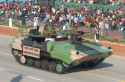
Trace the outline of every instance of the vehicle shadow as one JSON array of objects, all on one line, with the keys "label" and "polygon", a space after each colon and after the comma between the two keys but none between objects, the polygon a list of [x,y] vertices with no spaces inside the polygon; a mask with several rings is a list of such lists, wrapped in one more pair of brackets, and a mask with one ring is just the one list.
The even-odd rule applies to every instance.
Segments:
[{"label": "vehicle shadow", "polygon": [[78,72],[85,71],[95,70],[104,68],[113,67],[113,64],[111,64],[103,62],[104,63],[101,63],[98,65],[94,67],[81,66],[79,66],[72,68],[71,69],[66,71],[65,74],[70,73]]},{"label": "vehicle shadow", "polygon": [[21,82],[22,78],[23,79],[22,75],[19,75],[13,78],[12,79],[10,82]]}]

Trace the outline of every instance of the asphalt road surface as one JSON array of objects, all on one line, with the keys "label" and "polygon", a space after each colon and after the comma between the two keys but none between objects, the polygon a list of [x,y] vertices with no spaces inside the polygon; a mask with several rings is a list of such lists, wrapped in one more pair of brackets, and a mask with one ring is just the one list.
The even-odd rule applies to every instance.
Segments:
[{"label": "asphalt road surface", "polygon": [[125,82],[125,58],[123,57],[116,56],[112,56],[108,58],[102,63],[96,67],[92,69],[78,68],[73,69],[71,70],[66,74],[57,74],[41,70],[42,69],[39,69],[27,66],[19,65],[21,64],[17,63],[13,56],[11,55],[9,45],[12,40],[10,39],[12,38],[0,36],[0,82]]}]

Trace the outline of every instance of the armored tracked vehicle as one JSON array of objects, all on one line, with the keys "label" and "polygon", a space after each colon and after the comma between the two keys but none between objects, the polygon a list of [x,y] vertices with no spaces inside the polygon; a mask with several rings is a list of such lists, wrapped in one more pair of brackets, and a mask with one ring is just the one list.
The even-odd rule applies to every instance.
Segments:
[{"label": "armored tracked vehicle", "polygon": [[82,41],[78,36],[72,35],[69,39],[65,37],[57,38],[53,38],[49,39],[45,37],[32,35],[31,37],[30,35],[24,38],[19,38],[15,39],[13,43],[12,44],[12,53],[17,60],[19,62],[22,64],[34,65],[43,69],[59,73],[65,73],[63,72],[73,67],[81,65],[86,65],[90,67],[96,66],[97,65],[103,61],[106,58],[111,55],[112,52],[111,49],[105,48],[95,43],[90,42],[86,41]]}]

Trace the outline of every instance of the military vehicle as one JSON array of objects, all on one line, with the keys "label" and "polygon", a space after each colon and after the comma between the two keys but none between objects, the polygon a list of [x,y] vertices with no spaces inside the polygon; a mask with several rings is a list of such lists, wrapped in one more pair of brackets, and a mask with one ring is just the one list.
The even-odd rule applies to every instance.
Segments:
[{"label": "military vehicle", "polygon": [[73,67],[81,65],[86,65],[90,67],[93,67],[97,65],[103,61],[106,58],[111,55],[112,52],[111,49],[105,48],[101,46],[98,44],[91,42],[82,40],[77,34],[72,34],[70,38],[64,37],[47,38],[42,36],[30,35],[29,35],[25,37],[21,37],[14,40],[12,44],[12,53],[17,60],[17,61],[21,63],[21,64],[34,65],[43,69],[51,71],[58,73],[63,73],[67,70]]}]

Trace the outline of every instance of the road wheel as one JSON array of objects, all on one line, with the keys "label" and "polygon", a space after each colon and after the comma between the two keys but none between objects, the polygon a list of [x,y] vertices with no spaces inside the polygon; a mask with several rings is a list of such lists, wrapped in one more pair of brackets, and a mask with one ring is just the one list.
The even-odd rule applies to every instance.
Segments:
[{"label": "road wheel", "polygon": [[20,54],[19,51],[20,50],[12,49],[12,55],[17,56]]},{"label": "road wheel", "polygon": [[62,74],[60,73],[64,73],[64,68],[63,64],[59,63],[56,64],[56,68],[55,68],[57,73]]},{"label": "road wheel", "polygon": [[41,63],[41,68],[45,70],[48,70],[48,60],[42,60]]},{"label": "road wheel", "polygon": [[27,62],[26,62],[28,66],[32,66],[33,64],[33,59],[29,58],[27,58]]},{"label": "road wheel", "polygon": [[54,62],[50,62],[48,68],[48,70],[54,72],[55,71],[56,63]]},{"label": "road wheel", "polygon": [[40,66],[40,61],[35,60],[34,63],[35,67],[40,68],[41,64]]},{"label": "road wheel", "polygon": [[25,56],[20,56],[20,63],[22,64],[26,64],[26,60],[27,61]]}]

